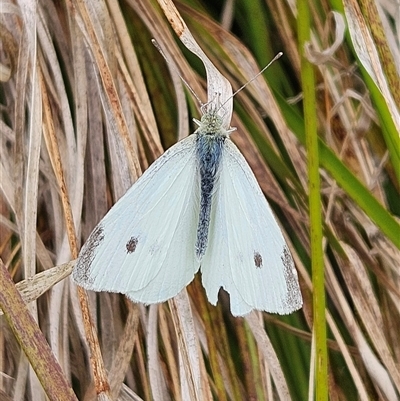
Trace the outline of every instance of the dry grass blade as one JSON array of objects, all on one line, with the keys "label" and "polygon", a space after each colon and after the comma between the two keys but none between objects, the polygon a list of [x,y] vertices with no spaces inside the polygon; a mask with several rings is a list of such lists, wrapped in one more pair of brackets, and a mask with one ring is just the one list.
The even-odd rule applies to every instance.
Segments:
[{"label": "dry grass blade", "polygon": [[182,389],[182,399],[201,400],[205,398],[201,391],[200,380],[201,376],[200,374],[199,357],[198,353],[199,347],[195,334],[193,320],[186,290],[184,290],[169,302],[171,313],[180,347],[180,360],[181,368],[184,378],[182,376]]},{"label": "dry grass blade", "polygon": [[281,400],[290,400],[290,395],[289,390],[286,383],[283,372],[281,369],[279,361],[272,346],[272,344],[269,339],[265,332],[263,327],[260,323],[260,319],[254,311],[245,318],[250,327],[259,346],[260,351],[263,356],[267,361],[267,365],[269,366],[270,372],[272,376],[278,393]]},{"label": "dry grass blade", "polygon": [[[17,290],[21,293],[22,298],[27,304],[37,299],[56,284],[70,275],[75,264],[75,261],[72,261],[49,269],[37,274],[30,278],[19,282],[16,286]],[[4,313],[0,310],[0,315]]]},{"label": "dry grass blade", "polygon": [[[393,74],[389,73],[390,83],[395,86],[393,87],[395,98],[394,100],[386,78],[383,66],[379,58],[378,49],[382,46],[376,46],[370,32],[359,6],[354,0],[344,2],[346,15],[349,26],[349,30],[352,37],[353,43],[356,48],[357,54],[364,67],[369,73],[383,95],[387,103],[394,122],[395,122],[398,132],[400,132],[400,115],[398,108],[400,100],[398,97],[396,88],[399,80],[399,75],[394,74],[395,83],[393,80]],[[392,59],[391,65],[394,64]]]},{"label": "dry grass blade", "polygon": [[6,317],[8,322],[31,364],[40,381],[43,388],[50,399],[55,399],[72,401],[77,399],[72,389],[67,382],[59,365],[46,341],[45,337],[36,323],[23,301],[2,261],[0,259],[0,307],[3,311]]}]

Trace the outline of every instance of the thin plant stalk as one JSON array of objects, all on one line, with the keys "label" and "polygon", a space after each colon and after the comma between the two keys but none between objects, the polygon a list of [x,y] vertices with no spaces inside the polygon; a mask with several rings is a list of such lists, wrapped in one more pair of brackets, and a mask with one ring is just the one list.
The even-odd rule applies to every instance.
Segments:
[{"label": "thin plant stalk", "polygon": [[319,158],[316,114],[315,81],[313,66],[304,56],[305,45],[310,39],[310,19],[309,8],[307,0],[299,0],[298,5],[298,26],[299,48],[301,59],[301,76],[304,99],[304,110],[306,133],[306,142],[309,198],[310,235],[313,293],[313,327],[315,339],[315,373],[316,399],[320,401],[328,400],[327,359],[325,304],[324,269],[323,259],[321,206],[320,191]]}]

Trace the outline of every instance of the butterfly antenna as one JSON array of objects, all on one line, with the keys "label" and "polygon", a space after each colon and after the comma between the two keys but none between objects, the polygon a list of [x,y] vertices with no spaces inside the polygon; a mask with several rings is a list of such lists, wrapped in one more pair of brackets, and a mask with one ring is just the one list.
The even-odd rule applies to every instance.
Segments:
[{"label": "butterfly antenna", "polygon": [[164,52],[158,43],[155,39],[151,39],[152,43],[163,57],[165,60],[178,75],[182,81],[186,86],[199,103],[201,108],[205,105],[194,91],[189,84],[182,76],[179,71],[173,63],[169,60]]},{"label": "butterfly antenna", "polygon": [[232,94],[220,107],[221,108],[232,98],[238,93],[241,91],[258,77],[268,68],[270,67],[270,65],[280,58],[283,54],[283,52],[278,52],[275,57],[260,71],[252,78],[243,85]]}]

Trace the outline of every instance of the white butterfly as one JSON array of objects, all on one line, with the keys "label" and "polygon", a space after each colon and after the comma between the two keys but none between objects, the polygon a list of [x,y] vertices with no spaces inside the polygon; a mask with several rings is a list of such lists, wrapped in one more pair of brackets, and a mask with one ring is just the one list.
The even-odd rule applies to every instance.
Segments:
[{"label": "white butterfly", "polygon": [[302,298],[293,259],[275,218],[249,166],[229,137],[233,129],[224,128],[223,119],[213,106],[210,111],[204,113],[200,121],[195,120],[199,127],[193,134],[174,145],[152,164],[148,169],[114,206],[92,232],[80,253],[73,275],[74,282],[89,290],[125,293],[132,301],[147,304],[162,302],[176,295],[193,280],[195,274],[200,268],[203,283],[208,299],[214,306],[217,302],[219,289],[223,287],[230,295],[231,313],[236,316],[244,315],[254,309],[283,314],[290,313],[302,307]]}]

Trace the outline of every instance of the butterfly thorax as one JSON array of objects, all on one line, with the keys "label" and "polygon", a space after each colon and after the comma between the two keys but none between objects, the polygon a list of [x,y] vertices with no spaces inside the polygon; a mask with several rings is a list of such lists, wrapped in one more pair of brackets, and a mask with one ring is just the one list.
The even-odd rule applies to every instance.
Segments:
[{"label": "butterfly thorax", "polygon": [[214,110],[207,112],[203,114],[200,120],[193,119],[198,126],[198,128],[195,132],[195,134],[206,134],[210,136],[214,136],[229,137],[230,133],[237,128],[228,128],[224,127],[224,121],[222,117]]},{"label": "butterfly thorax", "polygon": [[196,124],[199,126],[195,133],[207,133],[213,136],[221,136],[225,137],[229,135],[229,131],[223,127],[223,121],[221,117],[215,112],[209,112],[204,114],[203,114],[200,121],[195,119]]}]

